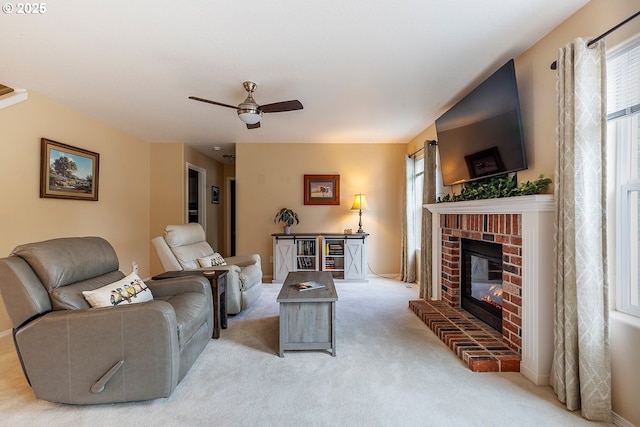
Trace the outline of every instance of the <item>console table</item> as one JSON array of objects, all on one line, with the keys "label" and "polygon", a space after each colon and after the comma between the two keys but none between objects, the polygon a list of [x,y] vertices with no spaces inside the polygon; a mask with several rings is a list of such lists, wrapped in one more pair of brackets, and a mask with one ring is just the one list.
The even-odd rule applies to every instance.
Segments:
[{"label": "console table", "polygon": [[333,279],[352,281],[367,281],[367,239],[370,234],[364,233],[349,234],[329,233],[275,233],[271,235],[273,240],[273,283],[282,283],[290,272],[311,271],[326,271],[331,273]]},{"label": "console table", "polygon": [[210,270],[206,271],[200,270],[183,270],[181,271],[169,271],[152,277],[152,280],[160,280],[164,279],[188,276],[202,276],[209,280],[211,286],[213,302],[213,309],[214,325],[212,338],[217,339],[220,337],[220,329],[227,329],[226,290],[226,280],[227,270]]}]

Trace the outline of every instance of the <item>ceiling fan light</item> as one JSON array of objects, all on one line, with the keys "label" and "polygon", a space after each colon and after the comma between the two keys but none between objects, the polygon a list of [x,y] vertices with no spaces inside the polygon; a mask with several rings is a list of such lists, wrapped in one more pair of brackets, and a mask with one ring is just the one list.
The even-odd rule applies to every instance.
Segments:
[{"label": "ceiling fan light", "polygon": [[241,120],[245,123],[251,125],[260,122],[262,114],[259,110],[251,109],[238,109],[238,115]]}]

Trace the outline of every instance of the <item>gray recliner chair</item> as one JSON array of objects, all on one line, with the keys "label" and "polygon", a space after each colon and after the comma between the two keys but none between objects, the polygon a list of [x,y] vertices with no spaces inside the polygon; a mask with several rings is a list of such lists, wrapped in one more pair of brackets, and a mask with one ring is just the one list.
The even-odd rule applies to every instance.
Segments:
[{"label": "gray recliner chair", "polygon": [[0,259],[0,289],[7,311],[12,322],[15,346],[25,374],[37,398],[69,404],[89,404],[146,400],[169,396],[211,339],[213,328],[213,314],[211,288],[206,278],[196,276],[145,282],[153,297],[150,301],[131,304],[92,308],[83,296],[82,291],[95,291],[124,278],[114,248],[99,236],[56,239],[17,246],[8,257]]},{"label": "gray recliner chair", "polygon": [[260,255],[256,254],[232,256],[224,258],[227,264],[209,267],[203,267],[199,264],[198,259],[213,256],[215,252],[206,240],[205,232],[201,225],[196,223],[176,225],[167,225],[163,234],[152,239],[152,243],[165,271],[199,270],[210,269],[227,271],[226,288],[226,308],[228,314],[236,314],[248,307],[262,295],[262,272]]}]

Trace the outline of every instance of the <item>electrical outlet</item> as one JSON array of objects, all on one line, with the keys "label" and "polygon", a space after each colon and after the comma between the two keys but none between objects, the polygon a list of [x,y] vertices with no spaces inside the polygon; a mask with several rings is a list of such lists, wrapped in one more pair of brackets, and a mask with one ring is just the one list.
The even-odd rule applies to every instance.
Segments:
[{"label": "electrical outlet", "polygon": [[132,272],[136,274],[138,274],[138,263],[135,261],[133,261],[132,264]]}]

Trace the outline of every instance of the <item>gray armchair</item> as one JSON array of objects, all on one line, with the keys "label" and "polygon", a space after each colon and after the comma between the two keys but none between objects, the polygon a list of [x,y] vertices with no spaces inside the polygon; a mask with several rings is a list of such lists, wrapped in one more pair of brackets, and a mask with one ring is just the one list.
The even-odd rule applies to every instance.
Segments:
[{"label": "gray armchair", "polygon": [[261,260],[259,254],[233,256],[224,258],[227,264],[209,267],[201,267],[197,259],[214,255],[214,251],[206,240],[205,232],[201,225],[196,223],[177,225],[167,225],[163,234],[152,239],[152,243],[165,271],[176,271],[206,269],[223,270],[227,271],[226,307],[229,314],[236,314],[250,305],[260,297],[262,292],[262,277]]},{"label": "gray armchair", "polygon": [[12,322],[15,346],[25,374],[37,398],[69,404],[88,404],[145,400],[169,396],[188,371],[211,338],[213,327],[212,299],[210,285],[205,278],[196,276],[145,282],[153,296],[152,301],[92,309],[83,296],[82,291],[93,291],[120,280],[125,276],[118,268],[118,259],[111,245],[99,236],[57,239],[17,246],[9,257],[0,259],[0,289],[7,311]]}]

